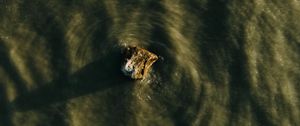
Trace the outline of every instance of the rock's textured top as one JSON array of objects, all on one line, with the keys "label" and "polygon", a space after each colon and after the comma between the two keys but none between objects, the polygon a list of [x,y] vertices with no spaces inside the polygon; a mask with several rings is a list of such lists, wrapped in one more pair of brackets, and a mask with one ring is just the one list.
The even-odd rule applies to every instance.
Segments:
[{"label": "rock's textured top", "polygon": [[145,49],[135,46],[128,46],[130,47],[126,47],[126,48],[123,53],[124,53],[125,61],[122,67],[122,71],[126,76],[130,76],[133,79],[143,79],[147,74],[152,65],[158,58],[159,57],[151,52],[150,52]]}]

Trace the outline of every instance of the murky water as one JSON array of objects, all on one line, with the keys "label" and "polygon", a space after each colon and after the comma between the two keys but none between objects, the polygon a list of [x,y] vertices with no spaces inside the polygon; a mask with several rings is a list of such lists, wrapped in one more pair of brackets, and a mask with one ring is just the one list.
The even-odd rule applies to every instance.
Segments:
[{"label": "murky water", "polygon": [[[163,0],[159,1],[149,0],[134,0],[130,1],[120,0],[88,0],[84,1],[74,0],[65,1],[57,0],[48,1],[30,0],[16,1],[0,0],[0,125],[7,126],[119,126],[127,125],[132,126],[188,126],[261,125],[295,126],[300,124],[300,59],[300,0],[250,0],[243,2],[239,0]],[[125,77],[120,70],[122,58],[120,51],[125,45],[136,45],[147,49],[159,55],[160,59],[155,63],[151,72],[145,80],[134,81]]]}]

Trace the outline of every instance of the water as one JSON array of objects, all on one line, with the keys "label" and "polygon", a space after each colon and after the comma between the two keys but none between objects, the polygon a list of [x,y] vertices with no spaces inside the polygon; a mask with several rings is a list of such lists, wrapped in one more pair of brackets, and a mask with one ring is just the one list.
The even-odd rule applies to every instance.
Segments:
[{"label": "water", "polygon": [[[264,125],[293,126],[300,125],[300,105],[299,101],[300,63],[300,0],[287,0],[283,3],[278,0],[254,0],[244,1],[234,0],[230,1],[224,0],[163,0],[159,1],[141,0],[124,1],[120,0],[104,0],[100,1],[92,0],[81,1],[77,0],[63,1],[56,0],[48,1],[29,0],[17,1],[0,0],[0,125],[7,126],[85,126],[134,125],[183,126]],[[148,77],[140,81],[133,81],[125,77],[120,70],[122,58],[120,52],[125,45],[136,45],[147,49],[160,56]]]}]

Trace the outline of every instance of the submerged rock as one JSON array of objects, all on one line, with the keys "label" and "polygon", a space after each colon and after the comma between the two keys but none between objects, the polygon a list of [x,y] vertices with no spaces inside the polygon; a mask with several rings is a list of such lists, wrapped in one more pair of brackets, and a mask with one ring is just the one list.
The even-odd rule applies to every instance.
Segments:
[{"label": "submerged rock", "polygon": [[124,53],[125,61],[122,67],[122,71],[125,75],[130,77],[133,79],[143,79],[147,74],[152,65],[158,58],[158,56],[147,50],[139,47],[133,46],[128,46],[130,47],[126,47],[123,53]]}]

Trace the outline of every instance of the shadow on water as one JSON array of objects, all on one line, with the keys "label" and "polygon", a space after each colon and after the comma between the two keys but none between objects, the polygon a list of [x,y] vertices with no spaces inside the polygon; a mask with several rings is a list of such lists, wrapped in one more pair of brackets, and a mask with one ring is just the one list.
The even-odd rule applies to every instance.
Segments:
[{"label": "shadow on water", "polygon": [[[66,29],[66,25],[69,21],[67,16],[64,14],[68,14],[77,5],[72,4],[76,1],[71,1],[64,3],[68,7],[63,9],[66,13],[57,14],[58,9],[62,9],[57,6],[56,8],[48,6],[50,4],[46,2],[30,1],[24,1],[20,9],[21,17],[27,17],[23,20],[30,26],[31,30],[38,34],[38,36],[44,38],[46,42],[45,46],[49,48],[51,68],[55,74],[54,78],[59,78],[47,84],[41,84],[43,81],[38,72],[39,70],[33,65],[28,66],[31,71],[34,78],[39,85],[46,85],[29,93],[19,96],[14,102],[14,103],[19,111],[34,109],[52,104],[62,102],[55,109],[59,110],[62,113],[67,113],[64,101],[76,97],[90,93],[113,86],[113,85],[123,81],[119,79],[112,79],[112,77],[118,77],[117,73],[113,73],[107,74],[116,68],[119,68],[118,64],[113,65],[114,63],[107,64],[106,62],[115,62],[115,59],[109,60],[110,57],[104,57],[88,65],[70,76],[70,64],[67,51],[68,51],[65,34],[68,29]],[[89,13],[86,13],[87,17],[86,21],[90,24],[94,24],[94,21],[101,20],[102,26],[98,25],[95,27],[96,31],[86,31],[86,33],[80,37],[84,38],[84,43],[93,48],[92,50],[94,54],[98,54],[99,46],[105,41],[108,27],[106,19],[101,19],[107,17],[106,11],[102,11],[104,7],[96,8],[97,3],[92,7],[88,7]],[[58,125],[67,125],[63,115],[56,112],[43,109],[42,111],[48,115],[55,117],[51,123]],[[40,42],[34,39],[33,44]],[[93,37],[91,42],[88,37]],[[92,55],[93,58],[97,56]],[[109,80],[115,80],[113,82]],[[117,61],[116,63],[121,63]]]},{"label": "shadow on water", "polygon": [[[43,38],[47,41],[46,46],[49,47],[49,50],[51,54],[51,58],[50,59],[53,69],[60,76],[68,75],[68,68],[69,63],[67,59],[66,53],[67,49],[65,40],[64,39],[64,35],[65,29],[61,21],[58,21],[57,16],[56,18],[55,14],[52,9],[48,8],[46,3],[41,3],[37,2],[36,5],[32,4],[31,5],[29,0],[28,2],[23,3],[23,6],[20,11],[21,11],[23,16],[27,16],[28,17],[26,23],[28,23],[33,31],[38,34],[38,36]],[[35,67],[29,65],[30,68],[36,80],[37,79],[38,80],[40,75],[36,72]],[[38,43],[40,43],[40,41],[35,40],[34,39],[33,44]],[[37,81],[40,82],[42,81]]]},{"label": "shadow on water", "polygon": [[[158,19],[163,19],[163,17],[155,17],[151,20],[154,22],[151,37],[151,44],[147,47],[156,54],[159,54],[162,58],[159,59],[155,65],[155,69],[157,73],[160,78],[160,83],[151,88],[156,91],[154,97],[160,101],[158,102],[167,109],[169,115],[176,126],[186,126],[191,125],[197,114],[197,111],[190,113],[192,112],[188,111],[195,107],[194,101],[195,93],[195,84],[191,80],[193,79],[187,75],[191,73],[185,73],[187,74],[182,73],[179,82],[173,83],[171,78],[174,78],[174,74],[169,74],[178,68],[176,60],[176,53],[174,53],[173,42],[170,38],[173,36],[169,33],[167,29],[169,26],[166,25],[166,23]],[[168,13],[163,6],[154,3],[150,4],[155,6],[156,10],[162,13]],[[178,85],[176,83],[182,83]],[[160,15],[154,15],[157,16],[162,16]],[[165,92],[168,91],[168,93]]]},{"label": "shadow on water", "polygon": [[227,39],[228,26],[227,27],[228,13],[227,7],[228,3],[221,0],[216,0],[218,1],[208,1],[207,6],[207,7],[203,13],[204,14],[200,16],[203,21],[203,33],[198,33],[202,36],[203,40],[199,40],[201,44],[200,45],[200,53],[203,63],[205,66],[203,68],[207,74],[208,78],[218,84],[222,84],[224,81],[224,79],[220,73],[223,73],[219,70],[224,70],[224,66],[226,65],[226,58],[227,53],[225,50],[229,48],[230,44],[226,39]]},{"label": "shadow on water", "polygon": [[7,93],[3,83],[0,83],[0,114],[1,112],[0,117],[0,125],[3,126],[12,126],[12,122],[11,117],[12,116],[10,110],[11,110],[10,108],[11,106],[7,103],[9,103],[7,97],[6,93],[7,95]]},{"label": "shadow on water", "polygon": [[[60,77],[62,78],[66,78],[68,74],[69,68],[69,63],[66,54],[66,43],[64,39],[64,34],[65,30],[62,22],[58,21],[57,17],[52,8],[48,7],[47,2],[29,1],[25,0],[22,4],[20,8],[21,16],[26,17],[24,20],[30,27],[38,36],[44,38],[46,42],[46,46],[49,47],[49,51],[51,55],[50,60],[51,66],[54,72],[57,73],[54,78]],[[42,112],[53,116],[52,123],[56,125],[60,125],[64,126],[66,123],[62,116],[54,112],[50,111],[44,111]],[[42,78],[38,71],[40,71],[33,65],[28,65],[29,68],[34,79],[38,84],[43,82]],[[62,104],[55,109],[59,109],[63,114],[66,109],[64,104]],[[35,44],[39,45],[41,44],[39,40],[33,40],[32,43],[34,46]],[[35,57],[29,57],[29,60],[31,60]],[[36,103],[33,99],[32,104]],[[29,104],[27,101],[23,104]],[[42,99],[45,98],[41,96]],[[25,95],[21,96],[22,97]]]},{"label": "shadow on water", "polygon": [[[21,95],[26,94],[27,91],[21,77],[19,76],[18,71],[13,64],[14,64],[9,57],[8,50],[1,40],[0,41],[0,65],[1,66],[5,73],[2,74],[6,74],[14,81],[13,83],[18,93],[18,95]],[[10,126],[12,125],[11,116],[11,105],[10,105],[8,100],[6,88],[4,83],[0,83],[0,124],[4,126]]]},{"label": "shadow on water", "polygon": [[[217,84],[223,84],[224,80],[220,74],[220,70],[224,69],[223,65],[227,63],[226,62],[228,57],[222,55],[226,55],[226,49],[230,46],[226,39],[226,35],[228,30],[227,24],[228,16],[228,11],[226,7],[228,3],[224,1],[220,0],[215,1],[207,1],[206,8],[201,7],[201,5],[193,3],[196,1],[189,1],[189,9],[198,8],[193,12],[199,17],[201,17],[200,22],[201,20],[203,24],[202,31],[198,31],[201,36],[199,40],[199,47],[202,65],[201,69],[202,68],[210,80]],[[183,126],[194,125],[191,123],[198,119],[197,114],[201,112],[203,108],[201,107],[206,103],[203,103],[204,95],[207,95],[203,87],[200,92],[196,93],[192,85],[186,85],[193,82],[184,81],[186,86],[179,92],[183,92],[179,96],[182,100],[183,105],[178,108],[173,115],[173,119],[177,126]],[[201,119],[199,125],[203,126],[208,125],[211,121],[213,117],[212,110],[203,110],[206,112]],[[198,99],[194,102],[192,95],[198,94]],[[192,113],[188,113],[188,108],[193,108],[194,111]],[[182,80],[189,79],[187,77]],[[186,96],[187,94],[191,96]],[[217,85],[215,86],[221,86]]]},{"label": "shadow on water", "polygon": [[14,65],[13,61],[9,58],[9,54],[8,53],[9,51],[0,39],[0,67],[1,65],[3,69],[14,82],[16,89],[18,93],[18,95],[21,95],[27,92],[26,88],[21,76],[19,75],[18,71]]},{"label": "shadow on water", "polygon": [[40,88],[25,95],[19,97],[13,102],[19,111],[34,109],[52,104],[54,103],[63,102],[70,99],[95,92],[103,90],[117,86],[123,85],[130,81],[130,80],[122,76],[120,70],[120,53],[116,51],[110,55],[101,58],[94,62],[87,65],[83,68],[70,76],[66,77],[62,76],[62,77],[47,84],[43,84],[46,86]]}]

